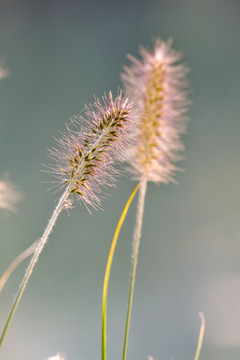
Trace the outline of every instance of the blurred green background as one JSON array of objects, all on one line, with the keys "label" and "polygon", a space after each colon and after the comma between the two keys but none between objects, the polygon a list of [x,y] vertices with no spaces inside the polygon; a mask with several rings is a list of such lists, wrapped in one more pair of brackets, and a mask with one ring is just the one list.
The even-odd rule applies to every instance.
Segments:
[{"label": "blurred green background", "polygon": [[[24,196],[16,215],[0,214],[0,270],[1,274],[17,255],[41,235],[58,197],[48,191],[50,176],[41,172],[42,164],[50,163],[47,150],[56,143],[52,136],[58,137],[69,118],[82,111],[84,103],[92,102],[93,95],[100,96],[111,89],[115,93],[121,84],[119,75],[129,52],[137,57],[139,44],[150,46],[157,37],[174,39],[173,47],[184,52],[184,62],[190,67],[191,97],[190,121],[187,134],[184,138],[186,160],[180,164],[186,171],[177,175],[178,187],[174,184],[148,187],[127,359],[146,359],[149,354],[156,360],[180,360],[193,359],[200,325],[198,311],[203,311],[206,317],[206,330],[201,358],[205,360],[240,360],[240,165],[239,157],[240,147],[239,95],[240,73],[240,2],[231,0],[192,0],[68,1],[52,0],[46,1],[0,0],[0,57],[5,59],[11,75],[0,82],[0,176],[7,172]],[[40,258],[8,333],[0,355],[1,360],[43,360],[60,350],[70,360],[100,359],[102,283],[108,251],[116,224],[125,203],[136,183],[125,176],[103,203],[104,211],[94,211],[91,216],[84,207],[77,207],[68,213],[62,213]],[[136,208],[135,200],[122,230],[114,260],[109,291],[108,336],[108,359],[121,359],[130,271],[131,244]],[[2,328],[26,266],[26,261],[11,278],[0,297],[0,324]]]}]

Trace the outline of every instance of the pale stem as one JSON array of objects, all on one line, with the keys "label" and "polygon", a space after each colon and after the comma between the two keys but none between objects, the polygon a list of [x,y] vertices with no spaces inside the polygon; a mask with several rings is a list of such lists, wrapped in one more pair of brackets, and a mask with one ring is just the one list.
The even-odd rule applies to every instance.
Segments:
[{"label": "pale stem", "polygon": [[12,318],[16,310],[20,300],[22,296],[29,279],[38,259],[40,254],[42,251],[47,241],[48,237],[52,230],[57,218],[64,206],[66,200],[69,194],[69,192],[70,184],[66,189],[59,201],[57,205],[41,238],[30,263],[27,269],[21,284],[17,295],[14,301],[10,312],[7,321],[0,339],[0,347],[1,347],[8,328]]},{"label": "pale stem", "polygon": [[147,183],[146,181],[141,181],[140,186],[138,204],[137,214],[136,219],[136,223],[133,240],[132,261],[132,265],[130,285],[128,304],[127,317],[126,322],[124,342],[122,360],[126,359],[127,346],[128,342],[129,330],[131,315],[133,297],[135,282],[138,256],[142,225],[144,206]]},{"label": "pale stem", "polygon": [[0,279],[0,293],[11,275],[18,266],[28,257],[32,254],[33,254],[36,249],[38,242],[38,240],[37,240],[26,249],[17,256],[8,267],[3,274]]},{"label": "pale stem", "polygon": [[200,353],[202,346],[203,338],[205,330],[205,318],[203,313],[201,312],[199,312],[199,316],[201,321],[201,324],[199,334],[198,343],[195,356],[194,360],[198,360],[199,358]]}]

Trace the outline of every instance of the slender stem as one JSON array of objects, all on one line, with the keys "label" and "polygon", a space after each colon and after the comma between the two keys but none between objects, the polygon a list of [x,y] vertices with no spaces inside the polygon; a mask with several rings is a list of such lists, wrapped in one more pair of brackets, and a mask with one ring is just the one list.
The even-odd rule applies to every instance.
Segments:
[{"label": "slender stem", "polygon": [[201,320],[201,324],[200,329],[198,343],[195,356],[194,360],[198,360],[199,358],[200,353],[202,346],[203,338],[205,330],[205,318],[203,313],[201,312],[199,312],[199,316]]},{"label": "slender stem", "polygon": [[105,272],[103,288],[102,310],[102,360],[106,360],[106,331],[107,311],[107,297],[109,281],[110,273],[114,254],[119,234],[123,223],[127,214],[130,205],[139,187],[139,183],[132,193],[127,202],[118,223],[114,234],[111,246],[109,253]]},{"label": "slender stem", "polygon": [[14,301],[6,323],[1,336],[0,341],[0,347],[1,347],[8,328],[11,321],[19,303],[29,279],[38,259],[41,252],[42,252],[43,248],[47,241],[48,237],[52,230],[57,218],[64,206],[66,200],[69,194],[69,187],[71,186],[68,186],[59,201],[55,209],[41,238],[33,256],[24,276],[17,295]]},{"label": "slender stem", "polygon": [[38,242],[37,240],[26,249],[17,256],[8,267],[2,275],[0,279],[0,292],[1,292],[7,281],[13,272],[22,262],[23,261],[32,254],[33,254],[36,249]]},{"label": "slender stem", "polygon": [[139,248],[141,233],[144,206],[147,183],[146,181],[142,181],[140,185],[140,190],[139,195],[137,215],[136,220],[136,224],[133,241],[132,264],[131,278],[128,302],[128,307],[126,323],[125,332],[123,351],[122,360],[126,359],[127,346],[128,342],[129,330],[131,314],[133,297],[134,287],[135,283],[136,273],[137,264]]}]

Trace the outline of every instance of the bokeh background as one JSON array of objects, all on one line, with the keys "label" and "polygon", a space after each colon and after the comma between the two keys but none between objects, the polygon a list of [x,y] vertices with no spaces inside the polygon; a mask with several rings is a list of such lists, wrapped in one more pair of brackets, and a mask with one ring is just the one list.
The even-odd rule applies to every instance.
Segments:
[{"label": "bokeh background", "polygon": [[[185,63],[190,67],[191,99],[190,120],[187,135],[183,137],[186,160],[180,164],[186,171],[176,176],[179,185],[149,185],[147,195],[127,359],[146,359],[149,354],[156,360],[185,360],[194,358],[200,323],[198,312],[203,311],[206,317],[206,330],[201,358],[205,360],[240,360],[240,161],[239,120],[240,86],[240,2],[232,0],[169,0],[77,1],[45,0],[37,1],[0,0],[0,55],[11,75],[0,82],[0,177],[7,176],[24,195],[16,215],[0,213],[0,274],[15,257],[41,235],[58,197],[48,191],[50,176],[41,172],[42,164],[49,164],[47,148],[52,147],[69,118],[81,112],[85,103],[92,102],[94,95],[99,96],[111,89],[115,94],[120,83],[120,75],[123,65],[128,64],[127,53],[138,56],[139,44],[151,47],[155,38],[174,38],[174,48],[183,51]],[[62,213],[37,265],[8,333],[0,355],[1,360],[43,360],[60,350],[70,360],[101,359],[101,299],[103,278],[107,256],[115,226],[125,203],[135,185],[128,177],[124,177],[103,203],[104,211],[94,211],[91,216],[85,208],[79,206],[67,213]],[[108,359],[121,359],[130,271],[131,244],[136,208],[135,200],[122,230],[113,265],[109,290],[108,335]],[[0,296],[0,323],[2,327],[27,264],[26,260],[12,276]]]}]

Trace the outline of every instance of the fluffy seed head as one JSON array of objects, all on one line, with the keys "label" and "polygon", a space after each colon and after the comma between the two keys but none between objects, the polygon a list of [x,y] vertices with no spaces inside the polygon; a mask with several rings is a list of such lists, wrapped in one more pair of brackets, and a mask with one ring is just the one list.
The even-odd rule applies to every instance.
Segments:
[{"label": "fluffy seed head", "polygon": [[131,142],[131,135],[133,124],[129,119],[129,115],[131,111],[132,105],[127,98],[122,98],[121,91],[114,101],[111,91],[108,95],[104,95],[101,102],[96,98],[93,105],[85,106],[85,116],[76,117],[67,127],[67,131],[57,142],[58,146],[50,151],[51,157],[55,158],[55,165],[49,169],[59,179],[62,186],[67,186],[69,190],[70,199],[75,196],[86,204],[97,208],[100,204],[100,198],[99,196],[101,187],[112,186],[118,171],[113,165],[115,160],[123,161]]},{"label": "fluffy seed head", "polygon": [[132,62],[131,67],[125,67],[122,77],[128,95],[134,97],[136,105],[136,113],[134,116],[137,120],[139,132],[135,148],[129,159],[131,166],[131,171],[137,179],[149,181],[167,183],[174,180],[173,175],[178,168],[173,164],[180,159],[179,152],[183,150],[184,148],[180,140],[180,135],[185,132],[186,119],[184,115],[188,104],[186,93],[186,76],[187,70],[185,66],[178,63],[182,57],[180,53],[171,48],[172,41],[164,42],[158,39],[155,43],[154,50],[150,51],[142,47],[140,53],[143,59],[139,60],[131,56],[128,57]]}]

